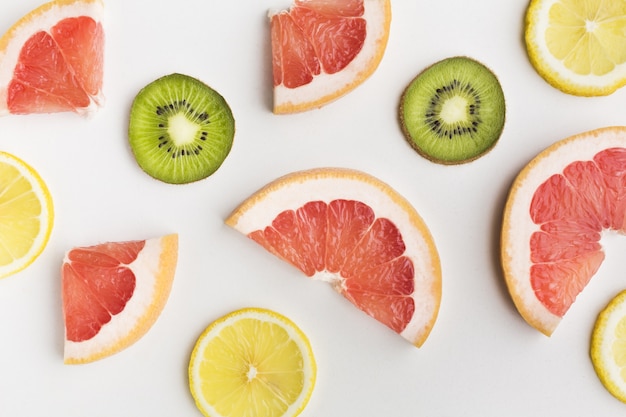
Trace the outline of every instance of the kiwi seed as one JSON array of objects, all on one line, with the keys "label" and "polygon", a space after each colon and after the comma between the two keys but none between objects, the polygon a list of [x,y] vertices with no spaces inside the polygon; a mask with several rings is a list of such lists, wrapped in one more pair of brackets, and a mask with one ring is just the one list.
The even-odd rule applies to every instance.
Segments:
[{"label": "kiwi seed", "polygon": [[418,153],[435,162],[443,164],[459,164],[471,161],[483,155],[493,148],[501,135],[505,120],[505,100],[501,86],[497,78],[486,66],[468,57],[453,57],[439,61],[426,69],[413,79],[403,93],[400,102],[399,116],[402,129],[407,140]]},{"label": "kiwi seed", "polygon": [[131,108],[129,126],[129,142],[133,153],[140,167],[151,176],[167,183],[182,184],[201,180],[211,175],[221,166],[231,149],[235,131],[235,122],[230,108],[222,96],[210,87],[198,80],[189,76],[180,74],[171,74],[153,81],[142,89],[135,98]]}]

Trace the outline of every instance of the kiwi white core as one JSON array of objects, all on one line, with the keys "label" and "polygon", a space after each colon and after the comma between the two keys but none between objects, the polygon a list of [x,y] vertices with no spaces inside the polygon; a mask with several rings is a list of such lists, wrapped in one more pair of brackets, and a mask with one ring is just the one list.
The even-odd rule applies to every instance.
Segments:
[{"label": "kiwi white core", "polygon": [[190,120],[182,113],[177,113],[169,118],[168,123],[168,134],[177,146],[193,143],[196,136],[201,127]]},{"label": "kiwi white core", "polygon": [[468,101],[463,97],[458,96],[454,96],[447,100],[443,103],[440,115],[444,122],[451,124],[462,122],[467,120],[468,108]]}]

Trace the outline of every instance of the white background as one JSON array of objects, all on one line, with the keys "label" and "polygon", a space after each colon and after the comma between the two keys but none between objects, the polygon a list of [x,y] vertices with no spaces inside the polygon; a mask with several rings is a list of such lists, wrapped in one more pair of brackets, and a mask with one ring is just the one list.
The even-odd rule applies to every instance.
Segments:
[{"label": "white background", "polygon": [[[5,117],[0,120],[0,149],[23,158],[40,172],[52,192],[56,210],[55,226],[46,250],[27,270],[0,281],[0,415],[15,417],[41,415],[78,416],[199,416],[186,384],[188,359],[196,338],[211,321],[233,310],[251,305],[273,309],[293,319],[311,339],[318,364],[317,384],[303,416],[435,416],[624,415],[626,407],[605,390],[594,373],[588,352],[590,335],[597,313],[624,285],[626,239],[606,236],[607,261],[550,339],[525,324],[508,297],[499,262],[499,233],[506,194],[517,172],[540,151],[560,138],[604,126],[626,124],[626,90],[601,98],[579,98],[559,92],[540,78],[529,64],[523,42],[523,21],[527,0],[487,0],[393,1],[391,31],[386,53],[376,72],[358,89],[320,110],[280,117],[271,113],[271,81],[268,10],[289,7],[289,0],[201,1],[108,0],[106,6],[105,107],[90,120],[71,114]],[[439,250],[443,272],[443,297],[438,321],[424,347],[417,349],[352,306],[324,283],[311,281],[222,223],[233,208],[266,183],[288,172],[320,166],[339,166],[363,170],[387,182],[412,203],[428,224]],[[90,365],[64,366],[59,270],[65,251],[74,246],[158,236],[173,232],[180,233],[179,264],[170,299],[157,323],[140,341],[121,353]],[[127,144],[128,111],[135,93],[148,82],[175,71],[199,78],[220,92],[232,106],[237,128],[233,149],[220,170],[205,181],[182,186],[168,185],[150,178],[137,166]],[[499,76],[507,101],[507,123],[498,145],[485,157],[462,166],[440,166],[421,158],[404,140],[397,121],[397,108],[402,89],[426,66],[453,55],[468,55],[483,62]],[[40,3],[36,0],[23,0],[0,5],[0,32]]]}]

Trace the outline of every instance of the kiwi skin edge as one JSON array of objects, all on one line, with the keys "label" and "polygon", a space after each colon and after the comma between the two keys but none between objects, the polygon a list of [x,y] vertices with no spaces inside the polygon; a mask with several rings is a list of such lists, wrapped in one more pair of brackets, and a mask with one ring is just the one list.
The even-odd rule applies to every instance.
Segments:
[{"label": "kiwi skin edge", "polygon": [[404,105],[406,96],[415,80],[422,76],[425,72],[441,62],[450,59],[466,59],[472,61],[481,65],[488,70],[498,83],[500,84],[496,74],[488,67],[481,62],[471,57],[461,55],[439,60],[426,67],[415,76],[411,80],[407,85],[403,91],[400,98],[398,110],[398,119],[403,135],[408,143],[419,155],[432,162],[444,165],[459,165],[471,162],[489,153],[495,146],[499,140],[506,124],[506,119],[505,98],[503,93],[503,104],[502,127],[499,132],[499,134],[491,144],[481,152],[471,157],[462,159],[446,159],[438,158],[424,151],[416,144],[409,131],[404,117],[405,111]]}]

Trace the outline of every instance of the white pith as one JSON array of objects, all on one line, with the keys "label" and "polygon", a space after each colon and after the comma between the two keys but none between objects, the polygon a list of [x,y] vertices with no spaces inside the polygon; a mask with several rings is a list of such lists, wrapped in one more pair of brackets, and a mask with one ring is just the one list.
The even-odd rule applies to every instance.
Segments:
[{"label": "white pith", "polygon": [[34,170],[23,161],[4,153],[0,152],[0,164],[6,164],[11,166],[18,170],[21,175],[30,183],[33,192],[37,197],[41,206],[41,212],[39,216],[40,226],[39,233],[35,238],[29,251],[24,255],[8,265],[0,266],[0,278],[22,269],[36,257],[44,248],[52,225],[51,213],[53,209],[48,198],[49,192],[42,178]]},{"label": "white pith", "polygon": [[467,109],[468,103],[467,99],[463,97],[459,96],[455,96],[448,99],[443,103],[440,115],[444,122],[451,124],[460,122],[465,121],[468,113]]},{"label": "white pith", "polygon": [[[311,83],[294,89],[288,88],[283,85],[274,86],[274,107],[288,105],[296,106],[306,103],[324,101],[326,97],[343,95],[357,86],[361,81],[368,77],[378,64],[372,67],[371,61],[379,58],[377,52],[385,40],[386,32],[384,28],[386,24],[386,17],[385,13],[387,0],[364,0],[364,13],[362,18],[366,20],[366,38],[362,49],[353,60],[342,70],[334,74],[327,74],[322,71],[319,75],[315,76]],[[277,12],[271,11],[270,17]]]},{"label": "white pith", "polygon": [[298,414],[307,401],[313,387],[316,375],[316,367],[309,343],[304,334],[290,321],[275,313],[271,313],[260,309],[251,308],[235,312],[218,320],[209,326],[201,336],[194,349],[189,370],[191,382],[191,388],[195,401],[199,403],[200,408],[212,416],[222,416],[201,394],[203,380],[200,372],[203,356],[197,357],[206,350],[208,344],[226,328],[235,325],[240,319],[252,319],[276,324],[285,330],[291,339],[298,347],[302,355],[302,368],[304,372],[304,378],[302,390],[297,400],[288,407],[282,416],[293,416]]},{"label": "white pith", "polygon": [[[540,61],[544,61],[547,65],[555,73],[551,75],[565,83],[570,83],[576,86],[581,87],[604,89],[608,86],[617,85],[626,77],[626,62],[622,63],[616,63],[616,68],[607,74],[598,76],[591,74],[586,75],[578,74],[568,68],[548,50],[547,43],[543,38],[549,26],[549,10],[554,4],[561,3],[561,0],[542,0],[543,5],[539,5],[534,9],[537,11],[534,15],[534,24],[531,37]],[[587,31],[591,32],[597,24],[596,22],[586,21],[583,25]]]},{"label": "white pith", "polygon": [[177,146],[180,146],[193,143],[196,135],[200,129],[199,125],[191,121],[182,113],[178,113],[168,118],[168,128],[167,130],[169,135]]},{"label": "white pith", "polygon": [[[243,209],[241,214],[231,226],[245,235],[269,225],[280,212],[291,209],[295,210],[312,201],[322,201],[328,203],[333,200],[340,199],[361,201],[372,208],[377,218],[386,218],[392,221],[401,232],[406,248],[404,255],[410,258],[414,267],[414,288],[415,312],[410,322],[400,334],[413,343],[428,335],[433,318],[438,313],[440,290],[433,290],[440,285],[440,268],[438,255],[434,249],[434,243],[423,221],[409,203],[383,183],[371,177],[351,174],[349,170],[344,176],[339,173],[332,175],[308,176],[305,170],[302,178],[287,182],[280,182],[252,205]],[[311,277],[329,283],[338,291],[342,291],[344,278],[337,274],[322,270]],[[302,174],[294,173],[296,177]]]},{"label": "white pith", "polygon": [[[97,22],[101,22],[104,11],[104,5],[100,0],[96,0],[88,3],[77,3],[62,5],[54,4],[50,9],[27,22],[19,21],[4,34],[3,37],[10,36],[11,40],[5,49],[0,51],[0,115],[4,115],[8,114],[7,103],[7,89],[9,84],[13,77],[13,73],[18,61],[19,55],[22,47],[27,40],[36,33],[43,31],[48,32],[56,23],[65,18],[80,16],[89,16]],[[94,111],[103,100],[102,92],[99,92],[98,97],[91,97],[91,104],[86,108],[81,111],[87,113]]]},{"label": "white pith", "polygon": [[[136,286],[132,296],[128,301],[122,312],[113,316],[109,322],[102,327],[98,334],[91,339],[80,342],[75,342],[65,339],[64,350],[64,356],[65,360],[71,359],[77,361],[92,357],[120,343],[137,325],[140,320],[147,312],[154,299],[157,288],[157,272],[159,268],[160,258],[163,248],[163,238],[146,239],[144,247],[133,262],[126,266],[132,271],[136,279]],[[68,262],[67,255],[63,262]]]},{"label": "white pith", "polygon": [[575,161],[590,161],[601,150],[613,147],[626,147],[626,129],[616,131],[592,132],[559,142],[548,148],[532,160],[513,183],[507,204],[508,211],[505,215],[504,223],[508,228],[503,234],[502,255],[509,268],[506,278],[511,292],[519,297],[517,304],[523,306],[527,321],[538,323],[551,334],[562,319],[558,316],[553,314],[537,299],[530,283],[530,239],[532,234],[541,228],[531,220],[529,212],[531,201],[537,188],[552,175],[562,173],[565,167]]}]

